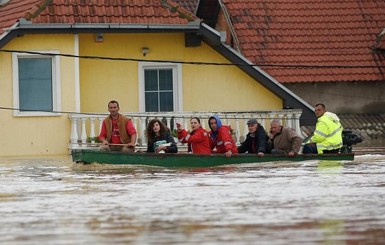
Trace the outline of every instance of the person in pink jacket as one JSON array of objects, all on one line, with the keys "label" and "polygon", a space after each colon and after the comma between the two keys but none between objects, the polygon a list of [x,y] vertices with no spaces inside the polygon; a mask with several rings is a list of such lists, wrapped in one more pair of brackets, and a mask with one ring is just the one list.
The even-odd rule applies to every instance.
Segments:
[{"label": "person in pink jacket", "polygon": [[188,149],[194,154],[211,154],[210,141],[209,136],[207,131],[201,127],[200,119],[196,117],[192,117],[190,121],[192,130],[189,134],[186,130],[182,128],[181,124],[177,123],[175,124],[177,125],[178,139],[181,143],[188,143]]},{"label": "person in pink jacket", "polygon": [[223,125],[219,117],[215,115],[209,118],[209,125],[211,130],[210,133],[210,144],[212,151],[215,147],[216,149],[215,153],[225,153],[226,157],[231,157],[232,154],[237,153],[238,153],[238,150],[233,138],[232,139],[231,129],[229,126]]}]

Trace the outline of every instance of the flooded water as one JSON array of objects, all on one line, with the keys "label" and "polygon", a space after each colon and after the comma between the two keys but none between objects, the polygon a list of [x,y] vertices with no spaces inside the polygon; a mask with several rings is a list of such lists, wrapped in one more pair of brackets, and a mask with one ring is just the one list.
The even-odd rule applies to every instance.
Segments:
[{"label": "flooded water", "polygon": [[385,155],[357,155],[354,162],[322,161],[310,161],[295,163],[284,162],[246,165],[208,169],[172,169],[141,167],[132,167],[92,164],[86,166],[72,163],[68,158],[18,160],[12,159],[0,159],[0,244],[160,244],[348,244],[385,244]]}]

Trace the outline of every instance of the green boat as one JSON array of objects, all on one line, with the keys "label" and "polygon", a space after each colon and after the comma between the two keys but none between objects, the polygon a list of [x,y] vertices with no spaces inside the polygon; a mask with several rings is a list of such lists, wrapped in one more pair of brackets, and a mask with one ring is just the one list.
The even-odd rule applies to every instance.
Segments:
[{"label": "green boat", "polygon": [[256,154],[234,154],[231,158],[227,158],[222,154],[215,154],[207,155],[197,154],[181,153],[173,154],[137,153],[108,152],[88,149],[76,149],[72,151],[72,158],[74,162],[88,164],[92,163],[111,164],[142,165],[157,166],[171,168],[188,168],[211,167],[226,165],[267,162],[284,161],[296,161],[319,160],[338,160],[354,161],[354,153],[326,154],[300,154],[294,157],[282,156],[267,154],[263,157],[260,157]]}]

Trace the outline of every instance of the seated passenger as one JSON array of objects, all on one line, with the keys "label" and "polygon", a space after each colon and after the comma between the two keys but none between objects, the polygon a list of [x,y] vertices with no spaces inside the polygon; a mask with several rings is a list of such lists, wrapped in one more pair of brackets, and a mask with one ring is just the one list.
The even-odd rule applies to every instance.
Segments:
[{"label": "seated passenger", "polygon": [[98,137],[101,142],[100,150],[105,151],[120,151],[130,153],[135,151],[135,146],[136,142],[137,134],[135,127],[133,123],[130,119],[119,113],[120,108],[118,101],[113,100],[108,103],[108,110],[111,114],[105,118],[102,123],[101,131]]},{"label": "seated passenger", "polygon": [[226,158],[227,157],[231,157],[232,153],[238,153],[238,150],[235,143],[234,139],[232,138],[231,129],[230,127],[226,125],[222,125],[222,123],[219,117],[215,115],[209,118],[209,125],[211,130],[210,133],[210,146],[212,150],[216,147],[216,151],[213,152],[216,153],[225,153]]},{"label": "seated passenger", "polygon": [[302,142],[303,138],[296,133],[293,129],[282,126],[278,119],[273,119],[270,124],[271,128],[270,129],[271,136],[269,140],[270,148],[272,149],[270,153],[277,155],[284,155],[293,156],[297,155],[300,149]]},{"label": "seated passenger", "polygon": [[147,144],[147,152],[164,153],[177,153],[178,149],[174,139],[170,133],[170,131],[168,127],[160,120],[156,118],[157,119],[153,119],[148,123],[146,131],[146,136],[148,141]]},{"label": "seated passenger", "polygon": [[192,131],[189,133],[184,129],[182,127],[180,123],[177,123],[178,140],[183,143],[188,143],[188,151],[193,153],[196,154],[211,154],[210,142],[208,132],[204,129],[201,126],[200,119],[196,117],[192,117],[190,120],[191,127]]},{"label": "seated passenger", "polygon": [[338,153],[343,145],[342,134],[343,128],[337,115],[333,113],[327,111],[324,104],[319,103],[315,105],[315,113],[318,119],[317,120],[316,127],[313,135],[303,148],[303,153],[327,154]]},{"label": "seated passenger", "polygon": [[267,148],[268,136],[264,128],[261,124],[258,123],[256,119],[251,119],[247,121],[247,124],[249,132],[246,136],[246,137],[245,141],[241,143],[241,144],[238,148],[239,153],[245,153],[245,152],[258,154],[262,158],[267,151]]}]

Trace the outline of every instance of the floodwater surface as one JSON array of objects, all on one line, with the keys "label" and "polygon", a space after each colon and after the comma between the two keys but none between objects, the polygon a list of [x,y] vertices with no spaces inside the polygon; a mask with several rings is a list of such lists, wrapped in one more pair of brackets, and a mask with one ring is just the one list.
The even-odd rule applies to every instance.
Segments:
[{"label": "floodwater surface", "polygon": [[187,169],[170,169],[153,167],[108,165],[96,164],[87,165],[73,164],[68,157],[49,159],[0,159],[0,244],[145,244],[333,244],[385,244],[385,155],[357,155],[354,161],[319,161],[263,163],[215,168]]}]

